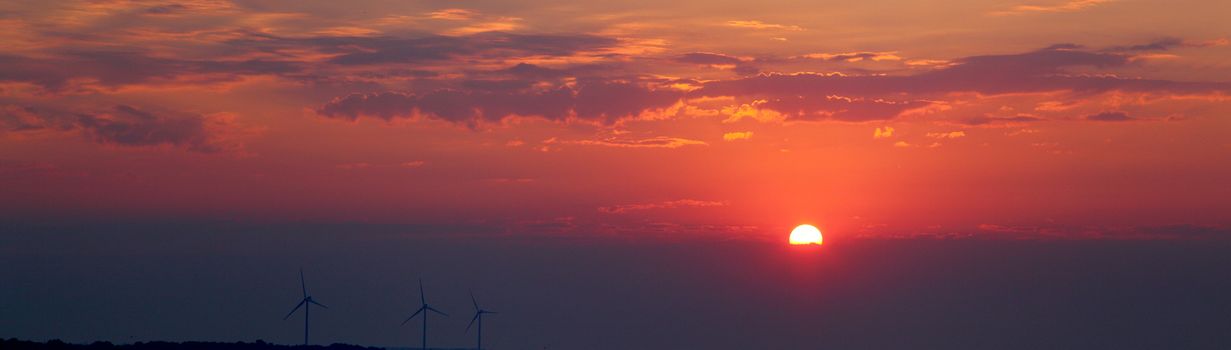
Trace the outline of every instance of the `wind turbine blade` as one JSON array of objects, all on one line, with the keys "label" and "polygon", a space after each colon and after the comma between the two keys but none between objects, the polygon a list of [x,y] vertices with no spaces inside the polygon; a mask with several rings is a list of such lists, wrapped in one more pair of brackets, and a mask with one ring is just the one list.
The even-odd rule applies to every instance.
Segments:
[{"label": "wind turbine blade", "polygon": [[328,307],[315,301],[316,300],[311,300],[310,303],[317,305],[323,308],[328,308]]},{"label": "wind turbine blade", "polygon": [[476,301],[473,293],[471,290],[470,294],[471,300],[472,298],[472,303],[476,311],[480,310],[479,306],[477,305],[477,301]]},{"label": "wind turbine blade", "polygon": [[481,315],[483,313],[476,313],[466,328],[466,331],[464,332],[468,333],[468,332],[471,327],[475,322]]},{"label": "wind turbine blade", "polygon": [[425,306],[425,308],[429,310],[437,313],[446,317],[450,316],[449,315],[443,312],[433,308],[429,306]]},{"label": "wind turbine blade", "polygon": [[306,291],[306,283],[304,277],[303,269],[301,268],[300,267],[301,286],[303,294],[305,298],[309,295]]},{"label": "wind turbine blade", "polygon": [[498,312],[483,310],[482,313],[487,314],[497,314],[500,312]]},{"label": "wind turbine blade", "polygon": [[301,307],[307,302],[307,299],[303,299],[300,303],[296,305],[296,307],[291,310],[284,318],[285,321],[287,319],[292,315]]},{"label": "wind turbine blade", "polygon": [[419,285],[421,300],[421,304],[426,305],[424,290],[423,285],[421,278],[419,280]]},{"label": "wind turbine blade", "polygon": [[419,309],[413,314],[405,320],[402,324],[403,325],[404,325],[416,316],[423,312],[425,309],[426,308],[422,307]]}]

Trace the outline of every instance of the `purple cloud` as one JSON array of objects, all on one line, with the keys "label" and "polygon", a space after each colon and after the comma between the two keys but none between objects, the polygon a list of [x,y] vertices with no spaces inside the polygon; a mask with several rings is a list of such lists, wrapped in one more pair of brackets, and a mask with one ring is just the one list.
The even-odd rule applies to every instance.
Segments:
[{"label": "purple cloud", "polygon": [[1044,120],[1037,117],[1021,115],[1017,116],[1005,116],[1007,117],[989,116],[982,116],[974,117],[961,120],[959,123],[972,126],[993,125],[998,124],[1021,123],[1036,122]]},{"label": "purple cloud", "polygon": [[763,108],[767,108],[785,114],[788,120],[823,120],[856,121],[882,120],[894,118],[906,110],[927,106],[931,102],[923,101],[894,101],[875,99],[850,98],[830,95],[832,96],[794,96],[774,98],[759,105]]},{"label": "purple cloud", "polygon": [[743,75],[749,75],[758,73],[760,69],[753,65],[751,61],[732,56],[722,54],[703,52],[694,52],[685,54],[675,57],[673,60],[680,63],[711,66],[732,66],[735,73]]},{"label": "purple cloud", "polygon": [[145,147],[168,146],[204,153],[242,151],[242,144],[233,141],[230,134],[237,127],[229,120],[200,114],[165,112],[156,113],[126,105],[116,105],[110,109],[88,113],[75,113],[40,109],[27,106],[5,106],[0,109],[0,134],[45,131],[77,131],[96,143],[128,147]]},{"label": "purple cloud", "polygon": [[1122,112],[1109,111],[1086,116],[1085,119],[1092,121],[1115,122],[1131,121],[1135,119]]},{"label": "purple cloud", "polygon": [[37,58],[9,55],[0,55],[0,81],[13,81],[31,83],[50,90],[60,90],[67,87],[70,81],[76,79],[92,80],[103,86],[114,87],[144,83],[160,79],[168,80],[179,76],[192,74],[211,75],[206,81],[229,81],[245,75],[286,75],[303,71],[303,67],[298,63],[283,61],[252,59],[244,60],[191,60],[157,57],[146,52],[135,50],[96,51],[72,51],[58,52],[51,56]]},{"label": "purple cloud", "polygon": [[444,89],[421,93],[385,92],[366,94],[353,94],[336,99],[317,109],[318,114],[328,117],[354,120],[362,116],[374,117],[388,120],[401,117],[411,117],[417,113],[427,117],[474,126],[480,121],[496,122],[513,115],[535,116],[558,121],[573,117],[610,124],[621,118],[633,116],[647,110],[667,107],[677,102],[684,94],[673,90],[656,90],[642,84],[596,80],[583,80],[574,85],[563,85],[548,89],[530,89],[516,81],[488,83],[480,89]]},{"label": "purple cloud", "polygon": [[693,53],[687,53],[676,57],[674,60],[678,62],[691,64],[708,65],[736,65],[744,62],[744,61],[736,57],[720,54],[704,52],[695,52]]},{"label": "purple cloud", "polygon": [[329,51],[343,53],[328,62],[341,65],[362,65],[396,63],[410,63],[448,60],[473,56],[482,58],[517,57],[537,55],[556,56],[568,56],[580,52],[615,47],[619,41],[612,38],[590,35],[531,35],[491,32],[465,36],[430,36],[418,38],[329,38],[303,39],[280,39],[293,44],[315,45]]},{"label": "purple cloud", "polygon": [[1190,92],[1231,91],[1231,84],[1220,82],[1213,83],[1121,78],[1110,76],[1090,76],[1069,74],[1065,69],[1075,67],[1092,67],[1101,68],[1123,66],[1129,62],[1129,56],[1112,53],[1099,53],[1074,50],[1068,44],[1022,54],[975,56],[956,60],[955,65],[921,74],[903,76],[820,74],[771,74],[732,80],[710,82],[693,94],[699,96],[763,96],[830,95],[880,97],[902,94],[926,95],[959,92],[973,92],[992,94],[1055,91],[1062,90],[1096,92],[1113,90]]},{"label": "purple cloud", "polygon": [[[737,79],[706,82],[701,89],[691,92],[689,97],[724,96],[766,100],[765,108],[801,117],[813,115],[845,120],[871,120],[892,118],[902,111],[927,104],[927,102],[885,103],[908,95],[915,100],[942,98],[945,94],[971,92],[993,95],[999,94],[1062,91],[1093,93],[1118,90],[1180,93],[1231,92],[1231,82],[1186,82],[1072,74],[1067,69],[1082,67],[1104,68],[1124,66],[1130,62],[1130,56],[1117,53],[1080,51],[1076,45],[1064,44],[1021,54],[974,56],[956,60],[953,66],[914,75],[883,75],[805,74],[769,74]],[[1027,120],[1003,120],[975,118],[969,121],[976,124],[997,121],[1031,121]],[[851,97],[851,101],[845,102],[832,100],[832,96]]]}]

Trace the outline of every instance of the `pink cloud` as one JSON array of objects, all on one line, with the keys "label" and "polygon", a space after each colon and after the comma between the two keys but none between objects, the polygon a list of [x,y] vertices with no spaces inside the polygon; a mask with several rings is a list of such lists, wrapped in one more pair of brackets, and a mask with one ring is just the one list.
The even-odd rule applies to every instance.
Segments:
[{"label": "pink cloud", "polygon": [[675,200],[660,202],[629,204],[601,207],[597,210],[601,212],[611,214],[620,214],[632,211],[637,211],[661,209],[692,208],[701,207],[709,207],[724,206],[728,203],[720,201],[710,201],[690,199]]}]

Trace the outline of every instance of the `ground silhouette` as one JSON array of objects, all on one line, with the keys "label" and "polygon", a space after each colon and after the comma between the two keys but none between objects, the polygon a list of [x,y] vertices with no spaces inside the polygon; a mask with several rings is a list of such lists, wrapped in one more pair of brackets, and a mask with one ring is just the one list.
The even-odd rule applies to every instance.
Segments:
[{"label": "ground silhouette", "polygon": [[[273,344],[258,340],[254,342],[196,342],[192,341],[184,342],[168,342],[162,341],[140,342],[129,344],[114,344],[110,342],[99,341],[88,344],[76,344],[68,343],[58,340],[52,340],[45,342],[40,342],[12,339],[0,339],[0,349],[13,350],[293,350],[383,350],[387,348],[371,347],[337,343],[326,346],[314,345],[307,346],[301,345],[289,345]],[[428,350],[462,350],[460,349],[432,348]]]}]

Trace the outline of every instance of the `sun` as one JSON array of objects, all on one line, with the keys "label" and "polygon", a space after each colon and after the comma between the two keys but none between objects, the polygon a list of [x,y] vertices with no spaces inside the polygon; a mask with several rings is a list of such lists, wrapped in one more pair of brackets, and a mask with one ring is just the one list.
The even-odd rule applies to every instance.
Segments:
[{"label": "sun", "polygon": [[821,231],[814,226],[806,224],[802,224],[794,228],[791,233],[789,239],[790,244],[795,245],[805,245],[810,244],[821,245],[823,242]]}]

